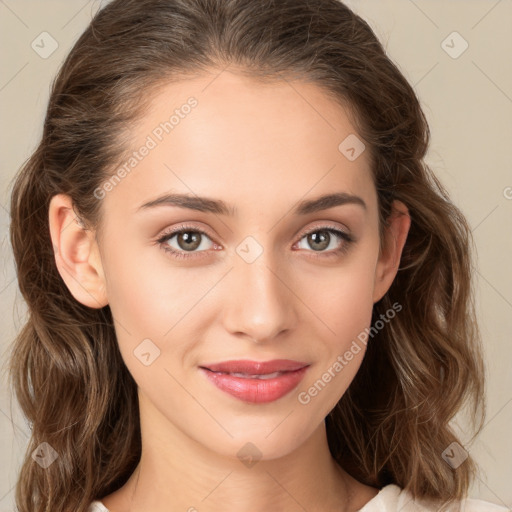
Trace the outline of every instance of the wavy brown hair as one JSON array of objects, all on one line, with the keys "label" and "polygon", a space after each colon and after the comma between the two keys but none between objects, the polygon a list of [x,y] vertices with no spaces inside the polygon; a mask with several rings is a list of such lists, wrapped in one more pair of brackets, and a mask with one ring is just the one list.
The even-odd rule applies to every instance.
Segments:
[{"label": "wavy brown hair", "polygon": [[[20,289],[28,306],[29,318],[14,342],[9,368],[13,390],[31,427],[31,437],[16,486],[16,502],[19,512],[85,512],[92,499],[100,499],[122,486],[137,466],[141,452],[137,386],[120,356],[109,306],[98,309],[86,307],[73,298],[57,270],[49,229],[48,210],[50,199],[60,192],[71,196],[77,216],[91,229],[100,227],[102,205],[93,192],[127,156],[130,127],[141,118],[155,93],[165,84],[229,66],[250,77],[262,81],[299,79],[313,83],[349,111],[358,134],[369,150],[378,197],[381,236],[396,198],[408,207],[412,222],[397,275],[387,294],[374,305],[374,320],[398,302],[404,309],[370,340],[361,368],[341,400],[325,419],[330,452],[344,469],[361,482],[379,488],[393,482],[418,497],[438,500],[445,505],[464,498],[477,468],[470,456],[455,470],[442,459],[442,452],[454,441],[462,443],[449,425],[455,414],[468,404],[475,436],[484,425],[484,368],[471,279],[473,241],[467,221],[424,161],[430,138],[429,127],[414,90],[388,56],[368,24],[338,0],[115,0],[99,11],[71,50],[53,82],[41,142],[16,177],[12,192],[10,233]],[[33,450],[46,441],[60,456],[45,470],[30,457]]]}]

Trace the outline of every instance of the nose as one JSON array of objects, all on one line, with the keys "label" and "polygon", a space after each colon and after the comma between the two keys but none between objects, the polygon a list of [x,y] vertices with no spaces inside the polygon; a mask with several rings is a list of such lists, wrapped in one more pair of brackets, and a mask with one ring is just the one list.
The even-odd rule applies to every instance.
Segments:
[{"label": "nose", "polygon": [[224,327],[231,335],[248,338],[258,343],[271,342],[287,331],[293,331],[297,324],[297,299],[292,291],[283,267],[276,268],[275,262],[270,250],[265,250],[254,262],[248,262],[236,255],[234,267],[230,273],[227,291],[229,295],[224,301],[223,316]]}]

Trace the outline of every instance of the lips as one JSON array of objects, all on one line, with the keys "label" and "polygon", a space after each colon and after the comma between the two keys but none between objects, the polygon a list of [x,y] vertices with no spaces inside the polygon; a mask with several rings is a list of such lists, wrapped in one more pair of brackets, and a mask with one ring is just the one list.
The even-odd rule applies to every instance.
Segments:
[{"label": "lips", "polygon": [[291,360],[281,359],[261,362],[246,360],[228,361],[219,363],[204,365],[203,367],[215,372],[230,373],[236,373],[252,375],[264,375],[278,372],[295,371],[308,365],[309,364]]},{"label": "lips", "polygon": [[309,365],[305,363],[291,360],[275,360],[262,362],[246,360],[228,361],[199,367],[209,380],[221,390],[243,401],[254,403],[262,403],[274,401],[289,393],[302,379]]}]

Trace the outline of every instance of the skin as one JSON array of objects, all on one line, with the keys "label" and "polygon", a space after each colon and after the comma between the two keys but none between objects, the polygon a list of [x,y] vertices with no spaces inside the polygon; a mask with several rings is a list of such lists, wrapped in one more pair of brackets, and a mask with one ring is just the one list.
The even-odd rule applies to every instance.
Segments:
[{"label": "skin", "polygon": [[[152,510],[245,511],[265,510],[356,511],[379,492],[354,480],[329,454],[324,418],[342,396],[360,367],[366,346],[307,404],[298,402],[299,393],[308,390],[371,322],[372,306],[386,293],[396,274],[411,221],[406,206],[396,201],[383,248],[379,251],[377,196],[372,180],[368,150],[351,162],[337,148],[348,135],[356,133],[345,111],[315,85],[303,82],[263,84],[230,71],[216,72],[166,86],[157,93],[145,117],[131,129],[133,150],[139,149],[154,128],[193,95],[199,104],[118,184],[102,198],[103,217],[100,233],[83,229],[77,221],[68,195],[53,196],[48,214],[58,270],[76,300],[90,307],[111,306],[119,347],[127,366],[138,385],[142,435],[142,456],[139,465],[125,486],[101,500],[113,512]],[[311,364],[299,387],[274,402],[259,404],[243,402],[214,387],[199,370],[198,365],[237,359],[267,360],[290,359]],[[234,217],[165,205],[136,211],[140,205],[170,191],[220,199],[238,209]],[[162,249],[162,244],[187,252],[176,236],[160,245],[156,241],[166,229],[185,223],[208,233],[188,260],[176,259]],[[366,202],[366,209],[356,204],[345,204],[302,216],[291,213],[297,202],[336,191],[356,195]],[[347,242],[332,235],[328,248],[315,249],[304,232],[326,226],[346,230],[356,239],[342,255],[324,256]],[[150,338],[161,354],[147,367],[133,353],[142,340]],[[264,252],[250,264],[235,251],[248,235],[253,237]],[[250,441],[262,456],[251,468],[243,464],[236,453]]]}]

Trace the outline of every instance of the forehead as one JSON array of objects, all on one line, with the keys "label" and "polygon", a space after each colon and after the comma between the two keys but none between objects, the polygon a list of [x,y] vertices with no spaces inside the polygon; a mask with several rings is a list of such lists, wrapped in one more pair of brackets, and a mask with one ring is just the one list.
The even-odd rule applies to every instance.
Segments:
[{"label": "forehead", "polygon": [[368,151],[364,150],[355,160],[350,160],[344,152],[357,135],[346,110],[315,84],[298,81],[263,82],[228,71],[222,71],[160,86],[152,99],[148,111],[130,130],[130,150],[139,154],[125,161],[126,176],[110,195],[124,196],[134,211],[142,203],[159,194],[171,191],[225,199],[228,204],[269,204],[285,197],[296,199],[336,191],[362,195],[370,202],[372,193],[368,188],[372,183]]}]

